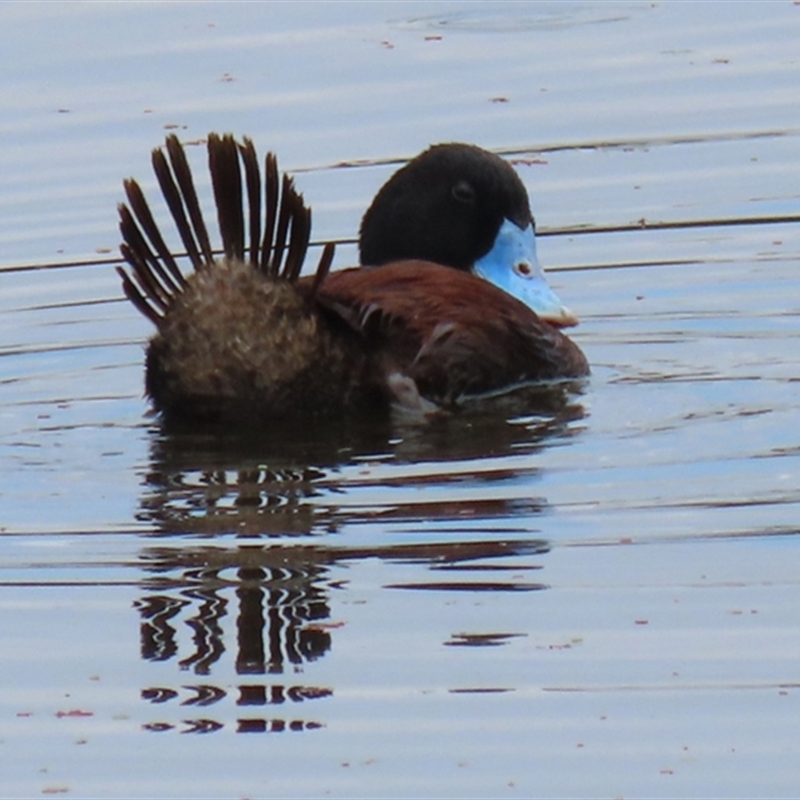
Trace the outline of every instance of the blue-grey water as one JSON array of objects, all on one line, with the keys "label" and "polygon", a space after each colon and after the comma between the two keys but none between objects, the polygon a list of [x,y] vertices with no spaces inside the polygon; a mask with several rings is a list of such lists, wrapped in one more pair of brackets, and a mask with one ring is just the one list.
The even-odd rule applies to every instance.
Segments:
[{"label": "blue-grey water", "polygon": [[[0,5],[0,736],[0,796],[134,797],[393,796],[790,797],[800,784],[800,194],[800,5],[792,2],[496,2]],[[470,141],[500,153],[514,164],[529,189],[551,282],[582,322],[573,334],[594,368],[585,387],[428,422],[348,420],[334,426],[264,432],[263,437],[166,435],[142,396],[143,352],[151,326],[123,299],[115,271],[121,179],[133,174],[154,194],[148,154],[172,131],[186,142],[208,204],[203,139],[212,130],[252,136],[260,152],[275,150],[314,209],[313,240],[336,239],[338,266],[354,263],[359,216],[390,171],[433,141]]]}]

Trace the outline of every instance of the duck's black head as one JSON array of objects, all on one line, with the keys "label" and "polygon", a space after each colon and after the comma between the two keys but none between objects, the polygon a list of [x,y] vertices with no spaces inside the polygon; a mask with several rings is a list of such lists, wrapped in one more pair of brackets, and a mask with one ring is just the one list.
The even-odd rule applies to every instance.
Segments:
[{"label": "duck's black head", "polygon": [[534,225],[526,189],[515,170],[503,159],[476,146],[458,143],[433,145],[395,173],[380,190],[362,219],[360,235],[360,263],[366,266],[378,266],[402,260],[424,260],[478,274],[524,302],[543,318],[557,325],[571,325],[577,321],[548,287],[536,255]]},{"label": "duck's black head", "polygon": [[500,157],[472,145],[451,143],[432,146],[394,174],[378,193],[363,218],[361,227],[360,256],[362,265],[377,266],[394,261],[409,259],[422,259],[469,271],[476,259],[489,252],[504,218],[523,228],[533,222],[526,190],[513,168]]}]

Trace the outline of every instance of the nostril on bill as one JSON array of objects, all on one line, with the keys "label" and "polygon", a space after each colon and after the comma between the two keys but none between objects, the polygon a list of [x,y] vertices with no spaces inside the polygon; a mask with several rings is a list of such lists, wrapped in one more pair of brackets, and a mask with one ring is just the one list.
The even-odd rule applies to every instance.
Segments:
[{"label": "nostril on bill", "polygon": [[514,266],[514,271],[519,275],[523,277],[529,277],[533,274],[533,270],[529,262],[525,261],[519,261]]}]

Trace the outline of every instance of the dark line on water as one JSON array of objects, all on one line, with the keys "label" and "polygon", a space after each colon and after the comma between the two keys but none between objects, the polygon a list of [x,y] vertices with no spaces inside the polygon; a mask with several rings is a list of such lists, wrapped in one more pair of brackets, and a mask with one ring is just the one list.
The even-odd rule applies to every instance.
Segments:
[{"label": "dark line on water", "polygon": [[[585,224],[537,229],[537,237],[553,237],[668,230],[686,230],[707,228],[712,229],[729,227],[792,224],[800,223],[800,213],[780,215],[676,220],[648,220],[644,217],[634,222],[611,224]],[[122,258],[83,259],[59,262],[46,262],[37,264],[7,265],[0,265],[0,274],[57,269],[92,267],[109,267],[123,264]],[[338,246],[358,244],[358,239],[349,237],[312,241],[310,247],[321,247],[328,243],[332,243]],[[182,252],[173,253],[176,259],[187,259],[187,254]],[[94,304],[110,302],[106,299],[98,299],[86,302]],[[214,250],[214,256],[224,255],[222,250]],[[548,271],[557,271],[556,267]]]},{"label": "dark line on water", "polygon": [[526,583],[478,582],[459,583],[455,582],[449,583],[445,582],[411,583],[387,584],[381,588],[390,589],[401,589],[447,591],[462,591],[493,592],[497,591],[508,592],[520,592],[541,591],[549,588],[547,584]]},{"label": "dark line on water", "polygon": [[[661,136],[633,137],[614,139],[576,141],[563,143],[517,145],[509,147],[491,149],[495,154],[513,160],[517,156],[565,152],[628,149],[634,150],[656,147],[683,145],[704,144],[790,137],[800,135],[800,129],[794,128],[691,134],[673,134]],[[367,159],[350,159],[307,167],[299,167],[288,170],[292,174],[322,172],[334,169],[356,169],[380,167],[396,167],[404,165],[415,157],[406,155]]]},{"label": "dark line on water", "polygon": [[585,225],[541,230],[537,230],[537,236],[545,237],[550,236],[569,236],[591,234],[650,231],[659,230],[684,230],[700,228],[719,228],[726,227],[800,223],[800,213],[783,215],[686,220],[665,221],[641,219],[636,222],[612,225]]},{"label": "dark line on water", "polygon": [[137,580],[110,580],[104,581],[100,580],[88,581],[39,581],[32,580],[28,581],[4,581],[0,582],[0,586],[4,587],[25,588],[63,588],[67,587],[71,588],[114,587],[141,587],[141,581]]}]

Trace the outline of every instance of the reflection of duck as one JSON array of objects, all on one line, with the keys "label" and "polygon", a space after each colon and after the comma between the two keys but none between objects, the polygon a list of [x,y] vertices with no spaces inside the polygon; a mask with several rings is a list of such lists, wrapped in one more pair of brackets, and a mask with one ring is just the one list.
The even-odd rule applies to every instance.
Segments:
[{"label": "reflection of duck", "polygon": [[[261,236],[260,179],[253,144],[237,145],[231,137],[209,136],[209,162],[225,256],[215,262],[184,153],[175,136],[167,139],[166,153],[154,151],[154,168],[196,272],[185,279],[163,240],[135,181],[125,182],[131,209],[121,206],[122,253],[133,269],[133,278],[121,271],[126,294],[159,328],[148,346],[146,388],[156,407],[169,418],[248,419],[340,412],[348,407],[398,405],[420,410],[456,406],[467,397],[501,391],[522,383],[589,374],[584,354],[557,328],[577,322],[546,285],[536,258],[533,224],[525,188],[512,168],[498,157],[470,145],[453,144],[432,147],[395,174],[377,195],[361,223],[361,262],[380,269],[356,268],[328,274],[333,247],[326,247],[315,276],[298,279],[309,237],[310,213],[285,175],[280,192],[276,160],[267,155],[265,233]],[[240,159],[244,166],[249,218],[246,243]]]}]

